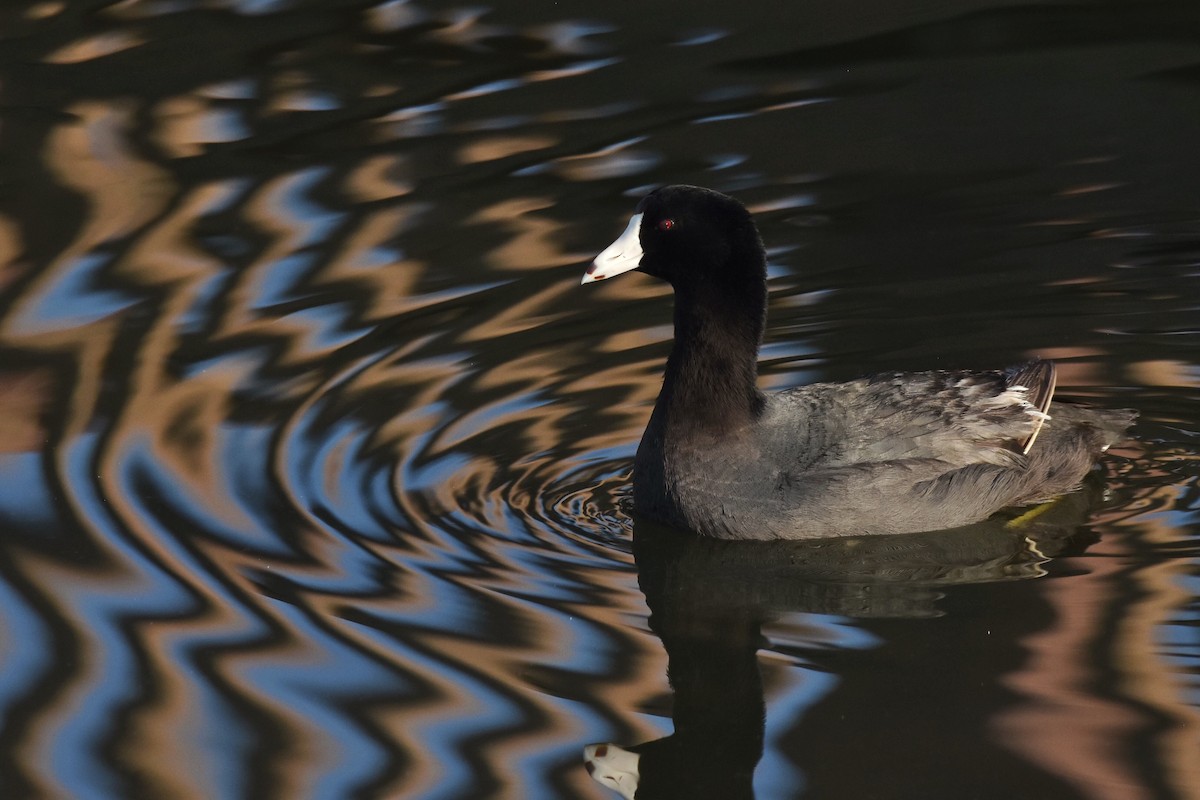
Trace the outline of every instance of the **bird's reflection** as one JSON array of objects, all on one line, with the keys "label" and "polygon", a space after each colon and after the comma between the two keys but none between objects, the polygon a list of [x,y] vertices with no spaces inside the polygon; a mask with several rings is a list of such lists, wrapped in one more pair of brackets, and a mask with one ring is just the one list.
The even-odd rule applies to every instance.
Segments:
[{"label": "bird's reflection", "polygon": [[595,780],[629,798],[753,798],[753,773],[763,753],[765,705],[757,658],[763,623],[783,613],[806,612],[864,618],[919,618],[939,615],[940,586],[1037,578],[1050,558],[1081,551],[1095,539],[1083,526],[1102,489],[1092,485],[1044,506],[1013,511],[967,527],[920,534],[778,542],[727,542],[698,538],[642,521],[635,523],[634,550],[641,586],[651,612],[650,627],[662,640],[668,656],[668,678],[674,694],[673,735],[627,748],[611,743],[592,745],[585,749],[585,766]]}]

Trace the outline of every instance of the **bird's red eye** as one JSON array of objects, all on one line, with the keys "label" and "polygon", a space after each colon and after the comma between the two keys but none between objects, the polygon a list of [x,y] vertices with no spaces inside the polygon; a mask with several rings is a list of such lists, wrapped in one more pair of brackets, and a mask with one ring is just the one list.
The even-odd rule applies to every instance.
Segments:
[{"label": "bird's red eye", "polygon": [[667,231],[673,228],[675,224],[674,220],[668,218],[660,220],[657,224],[657,228],[662,231]]}]

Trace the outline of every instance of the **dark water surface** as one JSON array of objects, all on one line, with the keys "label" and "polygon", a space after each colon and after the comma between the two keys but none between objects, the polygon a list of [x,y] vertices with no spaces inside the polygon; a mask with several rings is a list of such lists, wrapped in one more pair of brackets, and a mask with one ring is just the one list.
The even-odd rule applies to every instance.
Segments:
[{"label": "dark water surface", "polygon": [[[0,790],[2,798],[616,798],[583,771],[581,747],[595,741],[635,744],[677,733],[644,758],[643,790],[696,798],[1200,798],[1200,4],[1180,2],[833,2],[640,3],[215,0],[13,1],[0,8]],[[655,397],[671,331],[668,290],[639,275],[580,289],[585,262],[619,232],[647,186],[692,182],[735,193],[755,209],[770,250],[772,306],[761,371],[770,387],[896,369],[1002,365],[1035,354],[1059,359],[1062,394],[1142,411],[1135,441],[1106,459],[1103,480],[1034,518],[996,520],[958,535],[781,547],[713,548],[633,525],[623,510],[631,458]]]}]

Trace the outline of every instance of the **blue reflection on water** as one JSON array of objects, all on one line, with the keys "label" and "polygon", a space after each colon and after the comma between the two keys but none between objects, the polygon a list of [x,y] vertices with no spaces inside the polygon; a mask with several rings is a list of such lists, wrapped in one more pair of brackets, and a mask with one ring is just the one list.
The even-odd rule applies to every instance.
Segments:
[{"label": "blue reflection on water", "polygon": [[220,296],[229,286],[230,276],[222,273],[207,277],[194,291],[193,300],[190,307],[175,318],[175,329],[181,333],[197,333],[212,322],[214,315],[214,307]]},{"label": "blue reflection on water", "polygon": [[[1173,577],[1173,581],[1184,594],[1191,598],[1191,602],[1176,609],[1170,620],[1156,627],[1156,645],[1161,659],[1175,668],[1174,672],[1182,686],[1182,694],[1193,707],[1200,707],[1200,574],[1194,571],[1188,573],[1181,572]],[[1198,515],[1190,511],[1187,515],[1194,520]]]},{"label": "blue reflection on water", "polygon": [[789,749],[785,739],[789,733],[799,728],[799,723],[814,705],[832,692],[839,682],[836,675],[813,670],[795,671],[791,676],[794,682],[791,688],[781,695],[771,697],[766,717],[764,754],[755,771],[753,781],[755,796],[761,798],[802,796],[806,783],[804,775],[787,756]]},{"label": "blue reflection on water", "polygon": [[37,610],[25,601],[21,594],[6,580],[0,580],[0,720],[8,719],[12,707],[23,700],[27,693],[39,682],[44,671],[51,664],[54,648],[48,627]]},{"label": "blue reflection on water", "polygon": [[318,255],[310,252],[303,252],[289,254],[273,262],[264,273],[257,287],[256,296],[248,304],[249,309],[264,310],[297,298],[298,294],[293,292],[296,285],[318,262]]},{"label": "blue reflection on water", "polygon": [[[120,470],[122,495],[139,507],[138,518],[153,535],[158,548],[169,553],[171,566],[204,586],[206,596],[218,598],[240,611],[247,625],[239,631],[224,624],[220,636],[188,637],[188,647],[197,654],[215,648],[232,654],[257,641],[263,649],[259,656],[244,655],[230,662],[238,687],[257,703],[287,711],[288,718],[298,714],[322,741],[322,755],[329,763],[312,789],[315,797],[345,797],[383,770],[390,756],[386,748],[342,705],[347,701],[360,701],[368,697],[397,697],[412,687],[392,668],[381,665],[337,636],[307,609],[272,598],[266,605],[272,615],[272,627],[288,630],[292,645],[265,645],[278,637],[260,621],[262,610],[245,606],[246,598],[228,588],[226,577],[217,575],[186,539],[186,533],[175,533],[156,518],[168,499],[174,514],[182,504],[200,515],[204,511],[190,501],[182,503],[183,493],[158,470],[143,448],[124,450]],[[342,546],[336,555],[322,552],[333,564],[327,581],[306,574],[302,585],[293,575],[284,578],[290,590],[314,587],[337,594],[377,590],[373,575],[379,560],[354,547]],[[242,737],[218,739],[213,745],[213,759],[245,761],[262,743]],[[157,592],[141,592],[141,616],[173,614]],[[107,650],[120,669],[135,669],[130,660],[134,647],[119,641]],[[206,719],[203,725],[213,735],[230,724],[219,716]],[[209,679],[196,667],[194,656],[187,663],[206,694]],[[243,550],[247,542],[235,531],[228,531],[229,543]],[[217,765],[212,770],[248,776],[254,771]],[[95,701],[98,715],[113,714],[106,707],[101,694]],[[214,530],[215,520],[206,519],[196,530]],[[253,464],[259,476],[267,474],[264,460]],[[116,685],[139,686],[137,679],[122,679]],[[242,796],[241,790],[230,783],[230,797]],[[270,545],[266,529],[259,531],[258,539]],[[241,492],[255,494],[254,486],[240,485]],[[250,452],[265,454],[270,451],[262,446]],[[295,649],[300,647],[306,655],[298,659]]]},{"label": "blue reflection on water", "polygon": [[[386,638],[370,628],[364,628],[361,633],[366,636],[379,639],[381,646],[399,654],[404,663],[422,675],[436,676],[440,687],[452,686],[459,699],[437,717],[427,717],[422,723],[415,720],[406,728],[410,737],[421,744],[430,768],[437,771],[437,786],[421,797],[430,799],[470,797],[483,776],[477,774],[466,764],[464,756],[476,750],[471,743],[480,740],[489,733],[499,733],[525,717],[523,710],[502,687],[497,687],[466,664],[453,662],[443,656],[428,651],[414,641]],[[424,621],[414,626],[412,621],[387,613],[377,613],[376,619],[390,627],[395,626],[417,631],[427,627]],[[453,629],[453,624],[447,626],[439,614],[438,627],[444,630]],[[464,634],[475,625],[456,629]],[[440,596],[433,605],[441,610]]]},{"label": "blue reflection on water", "polygon": [[77,707],[57,731],[49,758],[49,770],[73,798],[113,798],[123,793],[112,763],[102,751],[113,738],[123,708],[136,700],[143,689],[137,646],[130,640],[129,625],[149,619],[178,619],[197,612],[197,602],[165,568],[150,557],[143,547],[128,536],[128,529],[118,517],[96,481],[103,439],[96,433],[83,434],[63,449],[64,478],[72,485],[80,516],[107,533],[103,539],[123,567],[117,580],[72,582],[60,585],[61,601],[71,608],[71,618],[78,621],[77,634],[84,639],[86,657],[81,667],[90,673],[87,692],[79,696]]},{"label": "blue reflection on water", "polygon": [[[382,479],[387,486],[389,472],[366,454],[372,433],[352,420],[344,419],[328,423],[325,427],[326,438],[310,442],[303,436],[288,453],[288,485],[302,509],[311,511],[317,519],[328,522],[331,514],[340,529],[353,531],[355,536],[370,536],[381,540],[393,533],[393,528],[382,523],[378,516],[379,506],[371,501],[383,499],[368,491],[371,484]],[[389,494],[387,506],[393,505]]]},{"label": "blue reflection on water", "polygon": [[256,617],[246,613],[209,630],[191,628],[165,639],[164,649],[172,661],[188,679],[188,690],[195,696],[189,706],[191,713],[180,721],[179,738],[197,764],[196,768],[214,798],[235,798],[247,796],[248,786],[256,770],[242,766],[251,763],[255,752],[263,746],[256,731],[246,723],[244,709],[239,709],[230,693],[213,683],[211,668],[206,668],[215,652],[238,653],[270,640],[271,630]]},{"label": "blue reflection on water", "polygon": [[412,691],[413,685],[395,670],[381,665],[330,633],[314,612],[278,600],[270,602],[270,608],[303,645],[305,656],[301,659],[287,649],[255,661],[238,661],[239,684],[246,686],[257,699],[271,699],[277,707],[304,720],[309,734],[320,738],[320,760],[326,765],[313,785],[312,796],[319,798],[353,797],[361,786],[386,770],[391,754],[378,738],[349,711],[349,704],[375,703],[399,700]]},{"label": "blue reflection on water", "polygon": [[53,280],[41,284],[41,292],[33,296],[33,300],[11,323],[15,331],[25,334],[48,332],[90,324],[115,314],[136,304],[140,299],[110,287],[103,287],[98,283],[105,270],[111,267],[114,257],[112,253],[92,252],[74,257],[52,269]]},{"label": "blue reflection on water", "polygon": [[40,453],[13,453],[0,456],[0,483],[5,489],[0,495],[0,517],[22,522],[49,525],[54,521],[55,500],[46,484],[44,470],[44,456]]}]

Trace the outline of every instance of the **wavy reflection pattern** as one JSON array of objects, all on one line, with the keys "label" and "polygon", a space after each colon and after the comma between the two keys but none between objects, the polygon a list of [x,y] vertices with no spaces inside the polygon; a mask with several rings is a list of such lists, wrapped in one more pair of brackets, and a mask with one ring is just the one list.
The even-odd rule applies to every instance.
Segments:
[{"label": "wavy reflection pattern", "polygon": [[[719,25],[680,31],[670,4],[604,9],[622,23],[565,19],[536,2],[494,10],[405,1],[310,3],[261,0],[144,0],[110,3],[18,2],[0,10],[3,183],[0,214],[0,783],[7,798],[591,797],[578,757],[584,742],[649,740],[665,734],[665,654],[648,629],[621,508],[633,449],[656,389],[664,342],[663,290],[615,282],[574,300],[581,255],[610,237],[643,185],[682,178],[750,192],[780,243],[771,258],[780,320],[765,351],[769,379],[796,380],[818,374],[822,358],[872,368],[849,318],[891,325],[879,308],[827,305],[866,280],[857,271],[807,284],[792,276],[787,259],[803,228],[823,224],[811,207],[825,174],[870,171],[831,146],[832,162],[807,173],[776,146],[778,131],[839,98],[889,92],[905,79],[809,74],[746,60],[743,41]],[[1106,161],[1051,164],[1049,181],[1001,187],[1037,196],[1015,225],[1062,231],[1130,257],[1097,259],[1062,278],[1112,326],[1064,354],[1074,387],[1148,386],[1164,441],[1194,437],[1196,357],[1185,343],[1149,360],[1144,351],[1193,333],[1186,282],[1195,280],[1196,231],[1125,219],[1102,203],[1090,217],[1080,206],[1104,191],[1073,191]],[[1173,606],[1148,608],[1138,635],[1184,675],[1195,667],[1194,604],[1175,596]],[[767,732],[772,748],[787,738],[830,683],[775,667],[766,676],[781,708]],[[1179,446],[1170,482],[1192,493],[1143,510],[1152,516],[1195,511],[1194,443]],[[1059,320],[1057,287],[1039,273],[1003,298],[1045,319]],[[1164,734],[1150,760],[1192,786],[1179,740]],[[849,650],[870,648],[870,636],[837,620],[807,629]],[[766,784],[801,780],[792,756],[772,751]],[[1150,707],[1165,708],[1196,687],[1171,685],[1160,669]],[[887,356],[921,355],[922,317]],[[990,190],[1011,165],[986,165],[971,176]],[[991,337],[971,328],[958,344],[990,353]],[[1038,703],[1054,694],[1016,675],[1012,683]],[[1135,576],[1158,586],[1186,579],[1181,570]],[[1129,362],[1131,375],[1111,375],[1104,363]],[[1029,325],[1030,348],[1048,338]],[[868,198],[850,216],[875,213]]]},{"label": "wavy reflection pattern", "polygon": [[[301,33],[313,15],[143,2],[100,10],[91,22],[120,32],[86,35],[75,12],[49,4],[19,20],[40,48],[46,83],[76,75],[85,85],[58,115],[30,120],[18,130],[41,156],[19,170],[29,201],[60,210],[54,225],[37,226],[22,212],[4,216],[8,284],[3,322],[5,404],[25,427],[6,439],[4,521],[3,769],[6,792],[41,798],[491,796],[516,785],[534,797],[577,784],[581,743],[630,726],[605,710],[656,690],[619,665],[662,660],[623,620],[639,608],[619,501],[644,396],[643,375],[589,337],[550,342],[535,329],[564,317],[560,299],[576,278],[545,267],[575,262],[545,198],[479,187],[500,161],[559,146],[570,115],[532,140],[475,111],[451,125],[457,109],[516,88],[544,84],[599,69],[585,24],[502,30],[465,15],[392,2],[368,9],[355,24],[362,76],[337,75],[300,48],[251,75],[229,79],[220,60],[183,73],[174,59],[145,74],[136,101],[101,97],[128,67],[152,65],[186,24],[199,49],[239,13],[239,25],[291,22],[220,42],[244,53]],[[492,242],[482,253],[446,237],[412,187],[438,181],[464,235]],[[420,90],[396,86],[391,72],[401,52],[421,52],[412,79],[439,57],[459,64]],[[494,61],[507,36],[538,46],[539,56],[498,82],[478,69]],[[449,164],[479,165],[469,181],[432,175]],[[274,163],[253,154],[265,146],[281,156]]]}]

